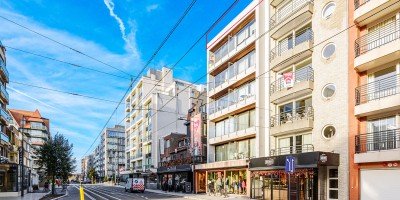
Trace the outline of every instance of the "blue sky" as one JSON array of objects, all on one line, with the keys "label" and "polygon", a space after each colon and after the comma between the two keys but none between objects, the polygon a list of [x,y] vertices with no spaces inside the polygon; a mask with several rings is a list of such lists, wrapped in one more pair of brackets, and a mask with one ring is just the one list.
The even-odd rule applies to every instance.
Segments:
[{"label": "blue sky", "polygon": [[[0,5],[0,15],[30,28],[131,74],[136,75],[144,65],[187,7],[192,1],[150,0],[92,0],[88,1],[74,0],[63,1],[59,0],[1,0]],[[9,108],[31,110],[39,109],[43,116],[51,120],[51,134],[62,133],[74,144],[74,154],[79,161],[101,130],[117,104],[29,87],[10,82],[7,88],[11,98]],[[19,82],[116,101],[120,100],[129,85],[129,80],[106,75],[37,57],[8,48],[6,53],[7,57],[7,67],[10,74],[10,81]],[[172,67],[189,48],[235,0],[198,0],[177,29],[149,66],[153,68]],[[127,76],[121,72],[94,61],[40,36],[0,18],[0,41],[6,46],[16,48],[121,76]],[[193,82],[206,73],[206,42],[204,38],[174,69],[174,77]],[[211,38],[242,9],[249,4],[251,0],[241,0],[210,34]],[[112,127],[124,118],[122,105],[107,126]],[[80,171],[80,161],[76,168]],[[206,83],[204,78],[200,83]]]}]

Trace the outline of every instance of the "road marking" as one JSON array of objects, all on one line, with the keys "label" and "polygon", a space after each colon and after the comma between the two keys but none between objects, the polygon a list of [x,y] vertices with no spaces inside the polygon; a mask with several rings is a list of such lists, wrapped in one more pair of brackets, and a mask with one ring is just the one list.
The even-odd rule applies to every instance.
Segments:
[{"label": "road marking", "polygon": [[98,189],[92,189],[92,190],[102,194],[109,197],[119,200],[122,200],[116,197],[111,196],[105,193],[99,191],[101,190]]},{"label": "road marking", "polygon": [[[94,200],[96,199],[91,196],[85,193],[83,194],[86,195],[89,199]],[[79,188],[75,185],[74,186],[79,192]]]}]

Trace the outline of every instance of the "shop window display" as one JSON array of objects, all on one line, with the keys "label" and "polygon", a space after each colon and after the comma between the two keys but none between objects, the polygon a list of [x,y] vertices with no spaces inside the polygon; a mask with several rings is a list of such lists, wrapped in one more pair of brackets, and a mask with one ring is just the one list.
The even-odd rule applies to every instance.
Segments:
[{"label": "shop window display", "polygon": [[225,171],[225,175],[223,171],[212,172],[208,172],[208,190],[220,191],[220,189],[224,189],[230,194],[241,194],[245,195],[247,192],[247,182],[246,171],[244,170],[236,170],[232,171]]}]

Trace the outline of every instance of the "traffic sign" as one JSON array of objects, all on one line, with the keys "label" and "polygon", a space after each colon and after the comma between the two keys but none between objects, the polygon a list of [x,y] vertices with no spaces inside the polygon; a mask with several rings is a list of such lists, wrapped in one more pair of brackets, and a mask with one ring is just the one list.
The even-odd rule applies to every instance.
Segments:
[{"label": "traffic sign", "polygon": [[295,157],[291,156],[286,156],[285,167],[285,171],[289,173],[293,173],[295,170]]}]

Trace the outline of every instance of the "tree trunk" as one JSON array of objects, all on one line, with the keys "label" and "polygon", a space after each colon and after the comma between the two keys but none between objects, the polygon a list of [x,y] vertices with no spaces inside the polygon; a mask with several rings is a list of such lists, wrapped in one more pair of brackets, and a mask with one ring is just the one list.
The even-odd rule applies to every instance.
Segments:
[{"label": "tree trunk", "polygon": [[54,185],[55,181],[55,177],[53,174],[52,179],[52,193],[54,196],[55,188],[55,183]]}]

